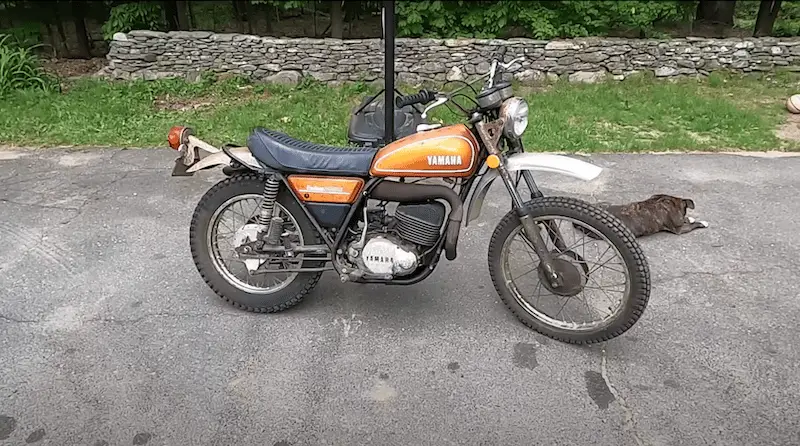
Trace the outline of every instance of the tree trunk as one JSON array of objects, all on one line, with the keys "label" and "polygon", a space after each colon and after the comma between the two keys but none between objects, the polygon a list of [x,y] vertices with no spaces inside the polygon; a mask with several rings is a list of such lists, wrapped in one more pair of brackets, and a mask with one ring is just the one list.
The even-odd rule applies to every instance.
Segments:
[{"label": "tree trunk", "polygon": [[250,2],[249,0],[242,0],[239,8],[242,14],[242,19],[247,22],[247,29],[249,34],[253,34],[253,26],[252,26]]},{"label": "tree trunk", "polygon": [[43,38],[42,43],[46,45],[49,49],[50,56],[55,57],[59,57],[56,39],[56,32],[54,28],[51,23],[43,22],[40,27],[40,32]]},{"label": "tree trunk", "polygon": [[184,0],[176,0],[176,12],[178,29],[184,31],[189,30],[190,27],[188,9],[188,1]]},{"label": "tree trunk", "polygon": [[330,17],[331,21],[331,37],[337,39],[343,39],[343,24],[342,9],[342,5],[340,0],[332,0],[331,3]]},{"label": "tree trunk", "polygon": [[258,11],[261,11],[261,16],[263,17],[265,24],[264,30],[265,34],[269,35],[273,30],[272,24],[273,16],[273,11],[271,5],[265,5]]},{"label": "tree trunk", "polygon": [[69,57],[69,50],[67,46],[67,42],[64,29],[62,23],[62,14],[60,14],[58,2],[42,2],[42,9],[40,13],[46,26],[53,47],[53,51],[57,57]]},{"label": "tree trunk", "polygon": [[36,12],[37,16],[40,17],[45,29],[51,48],[51,53],[58,57],[69,57],[69,52],[66,43],[65,35],[61,21],[61,15],[59,11],[59,4],[55,1],[50,1],[33,4],[39,8]]},{"label": "tree trunk", "polygon": [[169,31],[175,31],[179,29],[178,10],[177,4],[176,0],[164,0],[162,3],[166,23]]},{"label": "tree trunk", "polygon": [[189,17],[190,25],[189,24],[190,29],[196,29],[197,27],[197,23],[192,6],[192,2],[188,1],[190,2],[185,2],[187,3],[188,17]]},{"label": "tree trunk", "polygon": [[700,0],[698,4],[695,20],[710,23],[727,25],[732,26],[736,2],[735,0]]},{"label": "tree trunk", "polygon": [[63,51],[62,54],[64,57],[68,57],[70,53],[69,46],[68,48],[66,34],[64,29],[63,24],[60,18],[56,17],[56,26],[60,40],[61,47]]},{"label": "tree trunk", "polygon": [[773,27],[781,7],[782,0],[761,0],[754,29],[754,37],[768,36],[772,34]]},{"label": "tree trunk", "polygon": [[85,5],[83,0],[74,0],[71,2],[72,6],[72,14],[78,47],[75,54],[76,58],[89,59],[91,56],[89,48],[89,43],[87,31],[85,23]]},{"label": "tree trunk", "polygon": [[237,0],[232,0],[233,9],[235,22],[236,22],[237,30],[240,33],[244,33],[244,24],[242,20],[242,12],[240,9],[240,2]]}]

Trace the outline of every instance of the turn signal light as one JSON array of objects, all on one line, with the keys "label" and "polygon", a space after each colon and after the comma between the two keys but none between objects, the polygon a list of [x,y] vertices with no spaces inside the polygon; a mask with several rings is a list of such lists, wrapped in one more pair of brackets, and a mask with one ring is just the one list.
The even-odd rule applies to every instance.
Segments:
[{"label": "turn signal light", "polygon": [[171,148],[178,151],[181,144],[182,137],[185,127],[181,126],[174,126],[169,130],[168,137],[168,141]]},{"label": "turn signal light", "polygon": [[500,164],[500,160],[498,156],[493,154],[487,157],[486,162],[486,163],[488,167],[493,169],[497,168]]}]

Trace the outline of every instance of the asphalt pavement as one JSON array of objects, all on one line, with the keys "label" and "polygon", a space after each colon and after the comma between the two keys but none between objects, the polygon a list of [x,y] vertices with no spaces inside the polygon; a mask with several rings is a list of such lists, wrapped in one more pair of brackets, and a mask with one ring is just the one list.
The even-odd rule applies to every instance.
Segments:
[{"label": "asphalt pavement", "polygon": [[216,297],[196,272],[188,248],[188,224],[199,197],[223,175],[208,171],[191,178],[169,176],[175,152],[168,150],[68,150],[0,151],[0,444],[83,445],[660,445],[787,445],[800,443],[799,260],[800,158],[726,155],[604,155],[585,158],[608,169],[591,184],[549,174],[537,176],[546,193],[571,195],[590,200],[620,202],[663,193],[693,198],[697,208],[690,213],[711,226],[682,236],[663,234],[640,240],[651,264],[653,287],[649,306],[639,323],[621,337],[592,347],[571,346],[539,336],[515,320],[496,295],[485,263],[492,228],[510,206],[502,184],[494,184],[480,220],[462,233],[458,260],[443,262],[430,278],[409,288],[343,284],[329,271],[302,304],[280,314],[251,314],[233,308]]}]

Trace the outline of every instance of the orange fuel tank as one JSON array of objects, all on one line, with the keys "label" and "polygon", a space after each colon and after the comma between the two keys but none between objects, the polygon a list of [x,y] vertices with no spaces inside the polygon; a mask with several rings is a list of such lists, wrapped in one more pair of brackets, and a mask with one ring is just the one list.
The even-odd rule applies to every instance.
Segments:
[{"label": "orange fuel tank", "polygon": [[416,133],[390,143],[378,151],[373,161],[370,171],[371,175],[377,177],[467,177],[473,174],[477,168],[479,152],[479,143],[467,127],[463,123],[432,130]]}]

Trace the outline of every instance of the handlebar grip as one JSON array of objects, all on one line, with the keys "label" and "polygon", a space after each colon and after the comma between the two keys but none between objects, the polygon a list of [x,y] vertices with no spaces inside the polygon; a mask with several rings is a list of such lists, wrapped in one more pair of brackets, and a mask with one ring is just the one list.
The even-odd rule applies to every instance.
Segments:
[{"label": "handlebar grip", "polygon": [[410,105],[419,104],[424,104],[433,101],[435,98],[435,92],[427,90],[422,89],[419,93],[411,95],[399,96],[395,99],[395,105],[400,108]]}]

